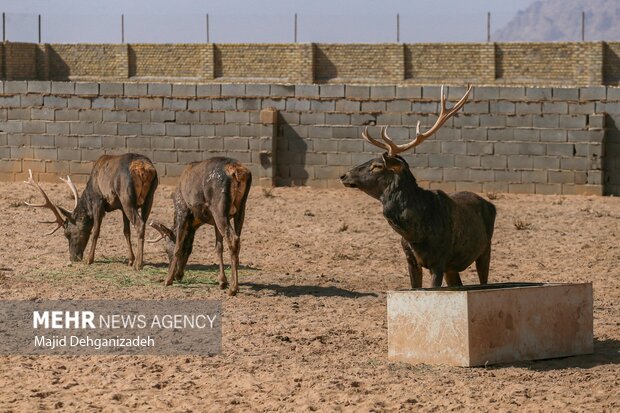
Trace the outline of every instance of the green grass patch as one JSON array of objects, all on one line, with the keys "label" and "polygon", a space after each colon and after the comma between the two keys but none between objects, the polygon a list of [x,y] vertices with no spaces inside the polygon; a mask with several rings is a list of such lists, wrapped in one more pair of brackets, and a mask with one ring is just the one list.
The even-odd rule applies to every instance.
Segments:
[{"label": "green grass patch", "polygon": [[[75,283],[87,283],[91,280],[123,288],[147,286],[161,286],[167,276],[168,268],[167,262],[154,265],[146,264],[141,271],[136,271],[127,265],[124,257],[110,257],[102,256],[90,265],[79,263],[71,264],[61,268],[46,270],[39,270],[32,272],[28,278],[37,279],[44,279],[52,284],[59,285]],[[172,287],[183,288],[203,288],[218,285],[219,267],[215,265],[190,264],[186,267],[183,280],[174,282]],[[239,272],[240,277],[246,276],[250,273],[258,270],[249,268],[242,268]],[[230,267],[225,269],[226,276],[230,277]]]}]

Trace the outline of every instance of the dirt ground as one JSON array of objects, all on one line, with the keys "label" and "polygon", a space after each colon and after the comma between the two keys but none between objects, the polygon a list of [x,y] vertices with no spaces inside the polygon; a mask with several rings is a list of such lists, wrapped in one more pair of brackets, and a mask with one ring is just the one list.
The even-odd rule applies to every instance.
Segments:
[{"label": "dirt ground", "polygon": [[[0,412],[25,412],[41,410],[118,411],[438,411],[567,411],[620,412],[620,199],[607,197],[551,196],[490,194],[498,208],[490,281],[594,282],[594,355],[476,368],[401,364],[387,362],[386,291],[409,288],[405,259],[397,237],[381,215],[380,203],[354,189],[324,190],[301,188],[252,189],[242,239],[240,293],[231,299],[214,284],[216,259],[213,248],[214,236],[211,227],[199,230],[186,283],[162,287],[167,261],[161,245],[148,244],[145,254],[147,265],[139,274],[125,267],[126,254],[120,212],[110,213],[104,220],[95,265],[68,265],[68,245],[61,234],[43,238],[48,226],[35,223],[43,214],[19,204],[37,193],[22,183],[0,183],[0,298],[5,299],[196,299],[211,298],[223,301],[223,352],[213,357],[110,356],[66,357],[0,356]],[[152,217],[170,224],[172,218],[171,187],[159,187]],[[71,206],[69,190],[61,185],[44,184],[51,197]],[[478,282],[472,268],[463,273],[466,285]],[[425,272],[424,285],[429,285],[429,275]]]}]

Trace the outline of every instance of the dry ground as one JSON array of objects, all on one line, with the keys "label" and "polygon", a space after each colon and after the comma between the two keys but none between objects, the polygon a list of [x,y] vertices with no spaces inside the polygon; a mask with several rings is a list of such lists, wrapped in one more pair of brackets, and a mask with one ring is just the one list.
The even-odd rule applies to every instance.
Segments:
[{"label": "dry ground", "polygon": [[[166,288],[161,285],[167,261],[160,245],[149,245],[146,250],[147,267],[139,274],[124,267],[125,248],[119,211],[106,216],[94,266],[68,265],[67,243],[60,234],[44,238],[45,225],[35,223],[39,213],[19,204],[36,193],[22,184],[0,183],[0,299],[211,298],[223,300],[223,354],[211,357],[100,356],[82,357],[0,357],[0,411],[72,410],[89,411],[340,411],[592,411],[620,411],[620,198],[496,195],[498,213],[490,282],[523,281],[594,282],[594,355],[480,368],[395,364],[387,362],[386,290],[408,288],[405,259],[396,236],[381,215],[380,204],[358,191],[299,188],[278,188],[269,193],[257,188],[252,189],[242,241],[241,261],[243,265],[240,294],[232,299],[216,287],[212,229],[199,230],[187,282]],[[161,186],[158,192],[152,216],[166,222],[172,221],[171,187]],[[67,188],[47,184],[48,193],[70,206]],[[476,283],[475,271],[467,270],[463,282]]]}]

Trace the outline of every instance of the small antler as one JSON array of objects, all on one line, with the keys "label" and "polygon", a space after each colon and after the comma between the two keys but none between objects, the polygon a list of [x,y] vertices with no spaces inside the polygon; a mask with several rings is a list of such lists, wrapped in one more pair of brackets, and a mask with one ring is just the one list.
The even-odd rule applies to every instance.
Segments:
[{"label": "small antler", "polygon": [[434,125],[426,132],[420,134],[420,121],[417,122],[416,129],[416,136],[413,141],[406,144],[399,145],[394,143],[387,133],[387,127],[381,128],[381,137],[384,142],[380,142],[370,137],[367,133],[367,127],[362,136],[368,141],[376,146],[386,150],[390,156],[394,156],[407,150],[419,145],[425,140],[437,132],[449,118],[453,116],[466,102],[473,87],[469,84],[465,95],[448,111],[446,107],[446,98],[443,85],[441,87],[441,110],[438,118]]},{"label": "small antler", "polygon": [[160,233],[159,237],[155,239],[146,240],[146,242],[151,243],[155,243],[166,237],[167,237],[172,240],[175,238],[173,232],[168,228],[164,225],[155,221],[150,221],[149,225]]},{"label": "small antler", "polygon": [[65,220],[56,206],[50,200],[42,188],[35,182],[33,178],[32,172],[29,168],[29,177],[27,181],[23,181],[27,184],[39,190],[43,197],[45,202],[41,204],[32,204],[25,201],[25,205],[32,207],[42,207],[50,209],[53,213],[56,219],[53,221],[42,221],[42,223],[56,223],[57,227],[44,235],[51,235],[64,225]]},{"label": "small antler", "polygon": [[75,185],[71,180],[70,176],[67,176],[67,179],[63,179],[61,176],[60,179],[61,180],[67,184],[70,188],[73,194],[74,198],[74,209],[68,212],[73,212],[77,206],[78,204],[78,200],[79,198],[77,189]]}]

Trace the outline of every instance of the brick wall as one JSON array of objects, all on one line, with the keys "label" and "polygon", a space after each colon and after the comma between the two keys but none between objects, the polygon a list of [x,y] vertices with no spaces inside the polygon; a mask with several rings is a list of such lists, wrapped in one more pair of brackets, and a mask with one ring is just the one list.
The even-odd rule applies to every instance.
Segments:
[{"label": "brick wall", "polygon": [[[377,135],[379,125],[390,125],[389,133],[398,143],[411,139],[418,119],[424,128],[434,123],[438,109],[439,90],[437,86],[270,84],[87,83],[82,82],[6,81],[0,83],[0,179],[21,180],[30,167],[40,179],[57,181],[57,175],[70,173],[83,181],[100,154],[133,151],[152,157],[163,179],[173,183],[185,163],[218,155],[232,156],[249,165],[253,172],[264,184],[330,186],[339,187],[338,177],[352,167],[377,155],[379,150],[360,139],[364,124],[372,121],[371,133]],[[421,185],[433,188],[536,193],[604,193],[620,195],[620,98],[620,87],[600,87],[575,88],[477,87],[464,109],[434,136],[406,157]],[[261,120],[261,111],[270,108],[278,111],[278,127]],[[463,87],[449,87],[448,96],[452,102],[463,94]]]},{"label": "brick wall", "polygon": [[0,49],[6,70],[2,75],[3,79],[62,80],[100,80],[135,81],[170,80],[209,83],[228,82],[263,83],[343,83],[419,85],[449,83],[456,84],[469,82],[477,84],[561,86],[616,85],[620,82],[619,60],[620,43],[587,42],[575,43],[466,43],[426,44],[138,44],[124,45],[102,44],[34,44],[6,42]]}]

